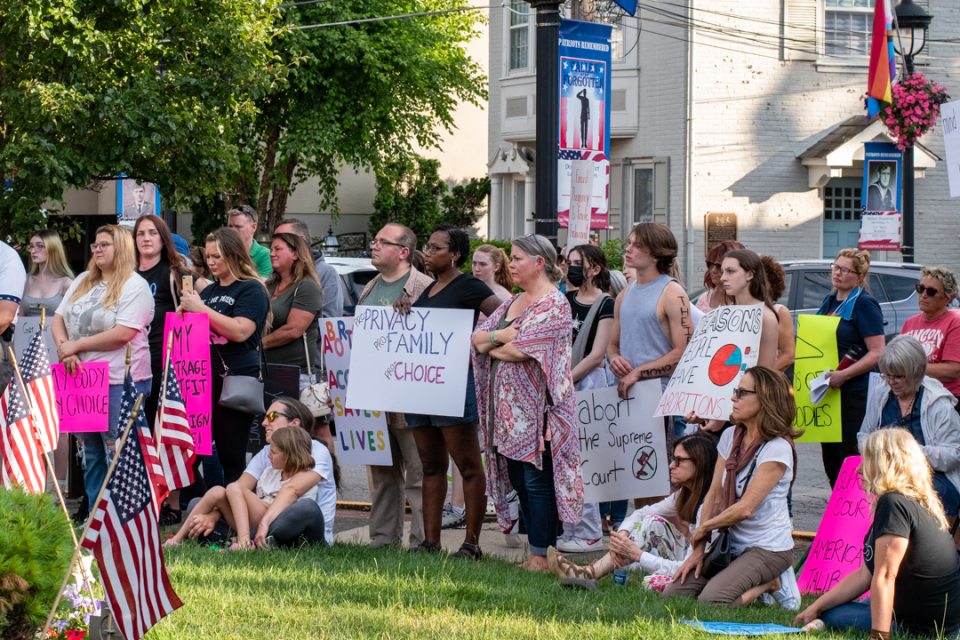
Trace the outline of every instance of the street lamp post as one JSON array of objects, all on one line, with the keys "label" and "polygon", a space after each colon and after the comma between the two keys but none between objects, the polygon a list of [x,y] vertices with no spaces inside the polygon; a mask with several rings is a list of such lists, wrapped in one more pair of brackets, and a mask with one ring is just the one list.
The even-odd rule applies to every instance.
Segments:
[{"label": "street lamp post", "polygon": [[[913,58],[921,52],[926,42],[927,29],[932,19],[922,8],[914,4],[913,0],[903,0],[895,8],[898,32],[894,37],[895,50],[904,58],[905,76],[912,76],[915,72]],[[903,154],[902,201],[903,226],[902,249],[903,262],[913,263],[915,259],[914,221],[915,201],[914,145],[905,147]]]},{"label": "street lamp post", "polygon": [[560,2],[556,0],[532,0],[529,5],[536,10],[536,155],[537,170],[536,192],[536,232],[556,242],[559,228],[557,217],[559,124],[559,48]]}]

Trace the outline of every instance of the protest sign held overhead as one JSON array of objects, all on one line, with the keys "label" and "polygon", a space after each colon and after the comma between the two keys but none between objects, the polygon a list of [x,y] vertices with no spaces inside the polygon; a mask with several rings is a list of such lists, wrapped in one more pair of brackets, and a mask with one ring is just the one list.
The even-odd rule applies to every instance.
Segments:
[{"label": "protest sign held overhead", "polygon": [[763,303],[752,305],[722,306],[705,315],[700,321],[657,406],[654,416],[684,415],[692,411],[702,418],[726,420],[732,408],[731,397],[743,371],[757,364],[762,325]]},{"label": "protest sign held overhead", "polygon": [[388,307],[357,306],[353,327],[351,383],[347,396],[347,406],[375,408],[386,411],[431,415],[462,416],[467,385],[474,311],[461,309],[413,309],[405,316]]},{"label": "protest sign held overhead", "polygon": [[323,342],[323,352],[331,397],[334,404],[333,415],[337,428],[335,439],[336,450],[340,463],[392,466],[392,457],[384,410],[355,409],[347,405],[346,396],[351,374],[350,367],[353,338],[353,317],[323,318],[320,325]]},{"label": "protest sign held overhead", "polygon": [[836,371],[838,364],[836,333],[839,316],[798,315],[793,387],[797,411],[794,428],[806,431],[797,442],[841,442],[841,395],[839,389],[828,389],[818,403],[811,398],[811,385],[827,370]]},{"label": "protest sign held overhead", "polygon": [[109,428],[108,422],[109,408],[109,366],[107,362],[84,362],[75,376],[67,375],[64,365],[56,363],[51,365],[54,383],[56,403],[59,416],[59,428],[61,433],[106,432]]},{"label": "protest sign held overhead", "polygon": [[617,386],[577,391],[577,427],[581,453],[581,468],[584,486],[584,501],[588,503],[666,495],[669,491],[669,462],[662,419],[650,416],[647,408],[656,403],[662,394],[660,380],[645,380],[637,383],[629,390],[629,399],[618,398]]},{"label": "protest sign held overhead", "polygon": [[177,313],[167,313],[166,318],[163,344],[167,344],[169,334],[173,335],[172,348],[169,355],[181,387],[181,392],[197,455],[212,455],[212,443],[211,418],[212,404],[210,381],[211,371],[209,338],[210,332],[208,315],[201,313],[184,313],[182,320]]}]

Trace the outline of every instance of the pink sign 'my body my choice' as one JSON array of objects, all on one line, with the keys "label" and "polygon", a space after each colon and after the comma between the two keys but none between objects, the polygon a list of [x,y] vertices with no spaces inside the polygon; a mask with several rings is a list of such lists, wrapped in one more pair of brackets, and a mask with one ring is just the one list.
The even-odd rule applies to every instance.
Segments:
[{"label": "pink sign 'my body my choice'", "polygon": [[845,460],[798,581],[801,593],[824,593],[862,565],[863,541],[872,521],[870,502],[862,487],[862,479],[856,470],[861,460],[860,456],[852,456]]},{"label": "pink sign 'my body my choice'", "polygon": [[104,432],[108,431],[109,399],[109,366],[107,362],[83,362],[77,375],[69,376],[66,372],[63,364],[56,363],[51,365],[55,389],[55,395],[59,419],[60,433]]},{"label": "pink sign 'my body my choice'", "polygon": [[195,454],[200,455],[212,455],[211,410],[211,399],[210,332],[208,315],[200,313],[184,313],[183,319],[175,313],[167,313],[165,327],[163,345],[167,344],[168,337],[172,332],[173,342],[170,357],[179,382],[186,412],[195,444]]}]

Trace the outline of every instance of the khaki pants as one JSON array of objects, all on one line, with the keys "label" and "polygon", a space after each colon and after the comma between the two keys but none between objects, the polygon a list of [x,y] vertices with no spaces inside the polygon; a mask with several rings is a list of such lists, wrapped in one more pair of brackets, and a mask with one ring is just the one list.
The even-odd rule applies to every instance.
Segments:
[{"label": "khaki pants", "polygon": [[407,428],[402,414],[387,413],[387,421],[393,462],[392,466],[369,466],[373,483],[372,502],[369,521],[370,543],[374,547],[402,543],[406,501],[410,504],[412,516],[409,545],[416,548],[424,539],[424,531],[422,505],[422,466],[412,431]]},{"label": "khaki pants", "polygon": [[689,573],[684,584],[677,582],[669,583],[663,593],[664,597],[682,596],[695,597],[700,601],[726,605],[735,608],[743,605],[740,596],[753,587],[765,584],[782,574],[793,562],[793,550],[773,552],[757,547],[752,547],[747,549],[725,569],[709,580],[703,577],[695,578],[693,570]]}]

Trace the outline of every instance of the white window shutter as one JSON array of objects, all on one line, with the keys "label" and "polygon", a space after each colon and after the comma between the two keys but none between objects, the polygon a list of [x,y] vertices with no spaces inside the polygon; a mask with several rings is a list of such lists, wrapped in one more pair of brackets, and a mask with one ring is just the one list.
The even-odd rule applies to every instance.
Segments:
[{"label": "white window shutter", "polygon": [[669,183],[669,158],[654,158],[653,192],[653,221],[664,224],[669,225],[669,198],[670,194]]},{"label": "white window shutter", "polygon": [[787,60],[818,60],[818,39],[822,39],[822,32],[823,28],[821,16],[820,0],[784,0],[784,18],[782,48],[782,59]]}]

